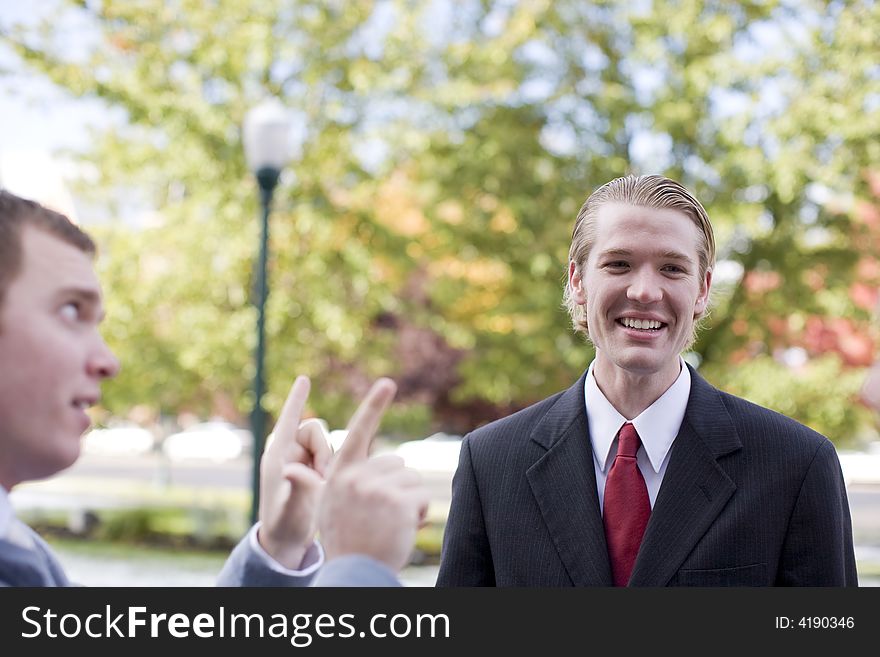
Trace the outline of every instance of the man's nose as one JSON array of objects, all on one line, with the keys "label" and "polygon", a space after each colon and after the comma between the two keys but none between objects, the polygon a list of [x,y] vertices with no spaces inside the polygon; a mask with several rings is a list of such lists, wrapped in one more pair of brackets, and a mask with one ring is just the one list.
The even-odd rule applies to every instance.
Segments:
[{"label": "man's nose", "polygon": [[635,272],[631,280],[627,290],[627,296],[630,300],[645,304],[659,301],[663,298],[662,283],[658,274],[645,268]]},{"label": "man's nose", "polygon": [[90,374],[99,378],[111,378],[117,375],[120,369],[120,363],[107,344],[99,337],[97,346],[90,358],[88,364],[89,375]]}]

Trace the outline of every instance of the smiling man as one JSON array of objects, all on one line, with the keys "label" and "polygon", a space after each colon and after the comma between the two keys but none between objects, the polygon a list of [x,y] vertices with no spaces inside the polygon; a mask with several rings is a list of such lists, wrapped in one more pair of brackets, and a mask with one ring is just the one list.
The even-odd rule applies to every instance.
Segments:
[{"label": "smiling man", "polygon": [[857,586],[848,501],[836,453],[831,441],[795,421],[713,388],[679,356],[693,343],[700,319],[707,313],[715,255],[713,229],[703,206],[682,185],[661,176],[627,176],[602,185],[585,202],[574,225],[564,297],[576,331],[583,333],[596,348],[593,362],[572,388],[471,433],[463,442],[444,541],[438,586]]}]

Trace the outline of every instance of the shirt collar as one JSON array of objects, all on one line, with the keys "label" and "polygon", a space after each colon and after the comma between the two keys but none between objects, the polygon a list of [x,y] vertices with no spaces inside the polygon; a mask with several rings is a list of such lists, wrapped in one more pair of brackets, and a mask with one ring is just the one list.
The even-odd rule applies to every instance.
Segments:
[{"label": "shirt collar", "polygon": [[[689,371],[683,360],[679,358],[681,366],[680,374],[669,389],[632,421],[640,437],[644,448],[654,471],[659,473],[662,465],[669,452],[682,423],[689,398],[691,379]],[[593,375],[593,363],[590,364],[585,383],[585,398],[590,436],[594,458],[601,471],[605,472],[612,445],[622,424],[628,421],[611,404],[599,388]]]}]

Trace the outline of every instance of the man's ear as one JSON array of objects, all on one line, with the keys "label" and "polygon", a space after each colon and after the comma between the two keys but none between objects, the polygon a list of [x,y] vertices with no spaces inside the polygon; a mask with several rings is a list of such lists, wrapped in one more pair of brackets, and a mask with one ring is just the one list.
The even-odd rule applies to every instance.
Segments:
[{"label": "man's ear", "polygon": [[707,269],[701,286],[702,288],[700,294],[696,299],[694,312],[696,317],[700,317],[705,314],[708,307],[712,278],[712,269]]},{"label": "man's ear", "polygon": [[570,296],[578,305],[582,305],[586,304],[586,296],[583,289],[581,274],[575,263],[573,261],[569,263],[568,281]]}]

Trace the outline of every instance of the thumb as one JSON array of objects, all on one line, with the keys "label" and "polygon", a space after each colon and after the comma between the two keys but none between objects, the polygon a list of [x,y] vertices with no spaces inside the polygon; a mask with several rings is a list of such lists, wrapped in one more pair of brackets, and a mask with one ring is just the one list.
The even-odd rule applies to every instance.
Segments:
[{"label": "thumb", "polygon": [[293,462],[285,465],[282,469],[282,475],[286,480],[290,482],[295,491],[306,492],[317,491],[322,486],[324,482],[321,476],[311,468],[304,464],[297,462]]}]

